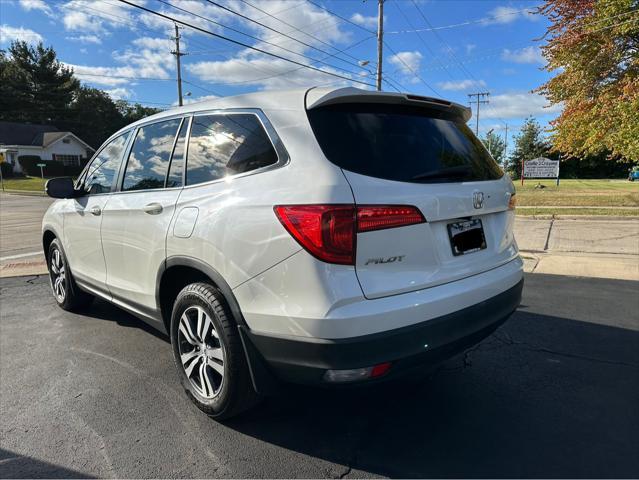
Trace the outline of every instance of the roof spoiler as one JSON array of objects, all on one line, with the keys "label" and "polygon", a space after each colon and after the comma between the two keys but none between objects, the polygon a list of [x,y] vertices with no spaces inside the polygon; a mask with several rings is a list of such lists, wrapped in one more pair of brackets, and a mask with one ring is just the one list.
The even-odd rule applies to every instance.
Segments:
[{"label": "roof spoiler", "polygon": [[343,103],[359,103],[398,104],[416,106],[421,106],[428,109],[442,111],[446,111],[457,115],[466,122],[471,118],[471,111],[468,107],[449,101],[431,97],[402,93],[379,92],[369,91],[351,87],[338,89],[329,89],[313,87],[306,92],[306,108],[309,110],[323,106],[333,105]]}]

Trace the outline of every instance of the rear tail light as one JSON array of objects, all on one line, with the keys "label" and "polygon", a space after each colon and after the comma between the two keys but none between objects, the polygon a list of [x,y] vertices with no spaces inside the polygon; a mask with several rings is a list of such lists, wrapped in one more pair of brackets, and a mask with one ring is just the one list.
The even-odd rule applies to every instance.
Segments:
[{"label": "rear tail light", "polygon": [[508,207],[509,210],[515,210],[516,206],[516,196],[513,192],[510,197]]},{"label": "rear tail light", "polygon": [[417,224],[427,221],[416,207],[410,206],[398,206],[370,205],[357,207],[353,205],[329,205],[295,205],[275,206],[274,210],[279,220],[289,233],[310,253],[320,260],[330,263],[350,265],[354,265],[357,233]]}]

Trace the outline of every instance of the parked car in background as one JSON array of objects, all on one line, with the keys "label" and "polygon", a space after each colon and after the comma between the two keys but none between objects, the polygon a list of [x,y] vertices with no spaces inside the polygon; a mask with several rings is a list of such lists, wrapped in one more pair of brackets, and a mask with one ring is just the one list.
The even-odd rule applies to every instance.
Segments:
[{"label": "parked car in background", "polygon": [[202,410],[215,418],[227,418],[253,406],[260,396],[287,382],[325,386],[372,383],[416,373],[482,340],[507,319],[520,303],[523,281],[522,264],[513,234],[515,195],[513,185],[466,124],[470,114],[468,108],[448,101],[413,95],[342,89],[311,88],[302,90],[254,93],[193,104],[148,117],[115,133],[98,151],[74,185],[70,179],[49,180],[46,192],[59,199],[48,210],[43,221],[43,241],[55,302],[68,311],[83,308],[96,296],[114,303],[170,335],[176,368],[187,395]]},{"label": "parked car in background", "polygon": [[639,166],[634,166],[633,168],[629,170],[629,175],[628,180],[632,182],[632,181],[639,180]]}]

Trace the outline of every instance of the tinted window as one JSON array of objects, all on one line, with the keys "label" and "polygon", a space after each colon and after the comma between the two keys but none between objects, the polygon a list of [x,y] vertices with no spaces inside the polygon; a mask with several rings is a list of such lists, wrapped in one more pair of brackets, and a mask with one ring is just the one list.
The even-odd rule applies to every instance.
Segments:
[{"label": "tinted window", "polygon": [[259,119],[253,114],[218,114],[214,115],[194,117],[189,143],[187,167],[187,184],[195,184],[210,181],[228,176],[253,170],[273,164],[277,162],[277,155]]},{"label": "tinted window", "polygon": [[430,113],[422,108],[388,105],[364,105],[346,104],[310,110],[308,116],[315,135],[326,157],[341,168],[365,175],[391,180],[410,182],[450,182],[498,179],[504,174],[470,129],[461,119],[444,114]]},{"label": "tinted window", "polygon": [[139,129],[135,138],[126,167],[122,188],[123,191],[163,188],[175,137],[180,123],[180,119],[171,120],[152,124]]},{"label": "tinted window", "polygon": [[182,185],[183,171],[184,167],[186,150],[185,148],[186,136],[188,132],[189,119],[185,118],[180,129],[173,153],[170,165],[169,172],[167,179],[167,187],[178,187]]},{"label": "tinted window", "polygon": [[115,179],[117,175],[129,132],[117,137],[109,142],[92,161],[87,170],[83,184],[83,188],[90,194],[106,193],[111,191]]}]

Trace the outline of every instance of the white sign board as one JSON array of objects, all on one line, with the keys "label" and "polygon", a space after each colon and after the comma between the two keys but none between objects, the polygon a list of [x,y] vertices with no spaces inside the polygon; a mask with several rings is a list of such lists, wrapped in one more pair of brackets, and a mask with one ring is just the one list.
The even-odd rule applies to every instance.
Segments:
[{"label": "white sign board", "polygon": [[559,160],[551,160],[547,158],[540,157],[532,160],[524,161],[524,178],[558,178],[559,174]]}]

